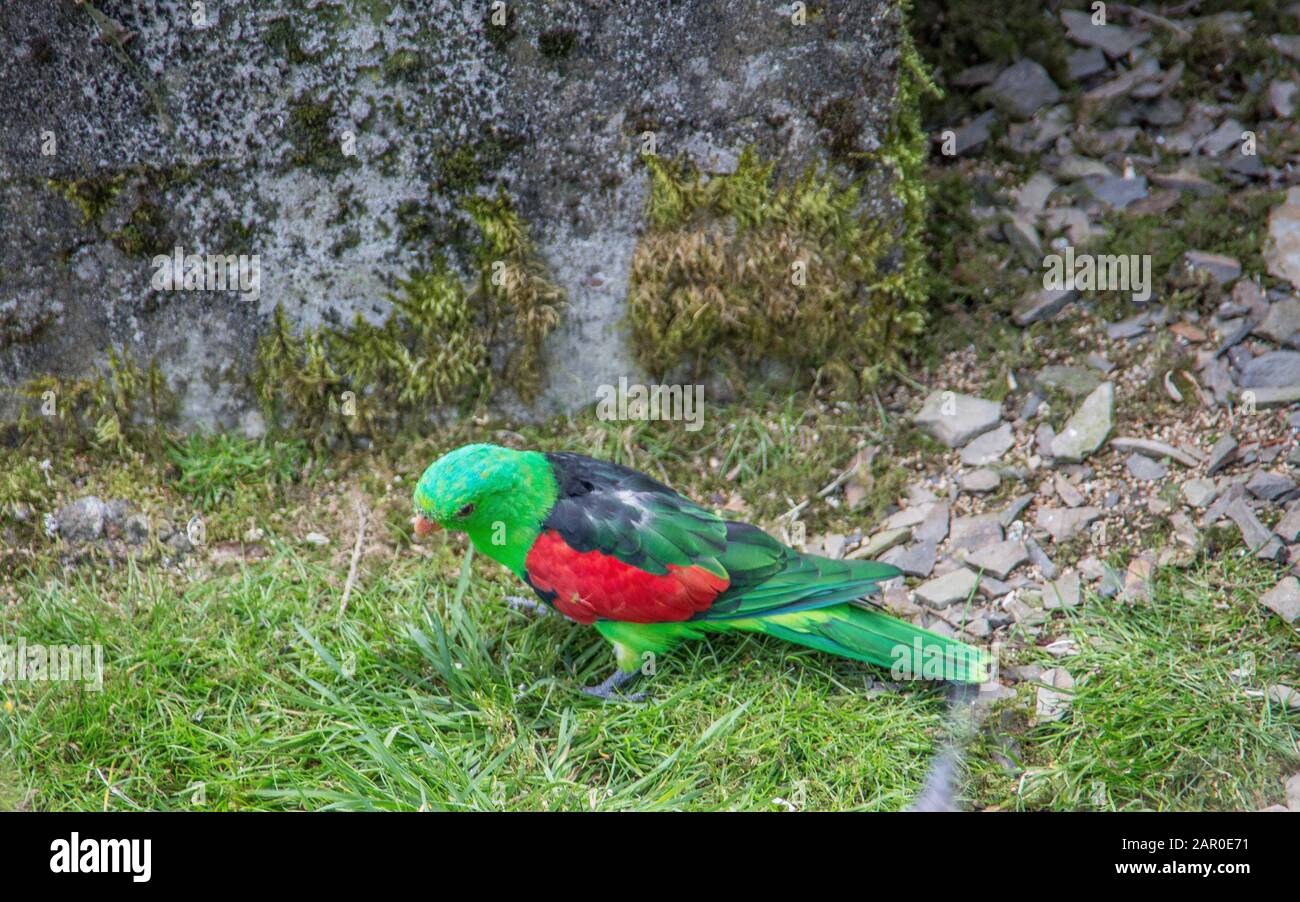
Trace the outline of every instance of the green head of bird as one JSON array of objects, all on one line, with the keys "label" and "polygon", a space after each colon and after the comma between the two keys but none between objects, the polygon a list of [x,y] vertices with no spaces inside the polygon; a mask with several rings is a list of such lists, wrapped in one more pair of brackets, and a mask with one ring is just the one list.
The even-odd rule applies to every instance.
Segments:
[{"label": "green head of bird", "polygon": [[535,452],[514,450],[491,444],[470,444],[451,451],[430,464],[421,477],[414,491],[415,520],[413,529],[418,536],[425,536],[439,528],[468,532],[477,549],[516,570],[556,497],[555,481],[544,455]]}]

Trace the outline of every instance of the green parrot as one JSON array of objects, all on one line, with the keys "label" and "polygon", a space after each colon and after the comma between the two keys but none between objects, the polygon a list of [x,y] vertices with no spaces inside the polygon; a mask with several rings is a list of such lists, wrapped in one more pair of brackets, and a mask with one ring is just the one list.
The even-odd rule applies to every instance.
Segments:
[{"label": "green parrot", "polygon": [[427,467],[414,492],[415,532],[422,537],[437,528],[466,531],[476,549],[511,570],[534,590],[545,605],[574,621],[591,625],[613,645],[617,668],[607,680],[583,691],[606,699],[654,659],[685,640],[738,631],[761,633],[888,669],[898,676],[976,683],[988,680],[988,657],[982,650],[891,617],[864,600],[901,571],[884,563],[830,559],[796,551],[749,524],[725,520],[650,477],[621,465],[567,452],[518,451],[489,444],[469,444],[448,453]]}]

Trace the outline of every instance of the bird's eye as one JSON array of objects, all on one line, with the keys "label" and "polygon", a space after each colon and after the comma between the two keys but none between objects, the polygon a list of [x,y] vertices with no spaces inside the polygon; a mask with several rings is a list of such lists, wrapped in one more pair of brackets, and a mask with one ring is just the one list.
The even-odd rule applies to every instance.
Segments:
[{"label": "bird's eye", "polygon": [[475,505],[471,503],[466,505],[457,512],[457,517],[462,518],[466,517],[473,513],[475,509]]}]

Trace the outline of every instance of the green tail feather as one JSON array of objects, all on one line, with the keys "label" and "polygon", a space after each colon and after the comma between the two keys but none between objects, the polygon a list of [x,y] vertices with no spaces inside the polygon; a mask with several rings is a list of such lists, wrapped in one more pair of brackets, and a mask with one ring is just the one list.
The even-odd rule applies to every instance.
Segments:
[{"label": "green tail feather", "polygon": [[984,650],[892,617],[880,611],[852,604],[841,604],[819,609],[750,619],[737,626],[831,653],[890,669],[895,678],[947,680],[969,683],[983,683],[989,679],[990,658]]}]

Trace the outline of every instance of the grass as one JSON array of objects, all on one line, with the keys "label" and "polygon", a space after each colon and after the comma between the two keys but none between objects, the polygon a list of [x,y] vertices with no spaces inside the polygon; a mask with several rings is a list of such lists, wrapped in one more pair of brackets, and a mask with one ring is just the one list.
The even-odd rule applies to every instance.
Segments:
[{"label": "grass", "polygon": [[[24,587],[23,633],[29,643],[103,643],[108,672],[102,694],[69,687],[5,690],[15,708],[0,720],[0,759],[18,774],[20,795],[41,809],[440,808],[773,808],[780,797],[807,807],[899,807],[917,790],[943,725],[943,701],[937,693],[868,694],[866,669],[768,641],[728,641],[678,654],[652,681],[652,705],[605,705],[577,693],[577,686],[598,680],[612,664],[606,646],[593,632],[509,610],[502,601],[505,584],[467,566],[451,579],[452,557],[444,550],[431,562],[417,558],[373,576],[338,617],[339,574],[326,562],[278,545],[274,558],[228,575],[181,585],[159,574],[132,569],[105,580],[89,576]],[[204,802],[191,800],[202,783]]]},{"label": "grass", "polygon": [[[1060,635],[1073,639],[1080,651],[1057,662],[1042,654],[1042,666],[1064,666],[1076,679],[1070,715],[1060,721],[1031,726],[1022,716],[1006,732],[988,731],[980,740],[984,752],[1018,744],[1025,769],[1013,777],[975,757],[985,800],[1015,808],[1074,810],[1251,810],[1278,800],[1282,783],[1300,764],[1300,718],[1257,696],[1266,686],[1300,680],[1297,635],[1256,600],[1277,581],[1268,568],[1241,556],[1239,549],[1188,571],[1169,569],[1157,572],[1151,603],[1131,607],[1098,598],[1063,620]],[[1233,671],[1254,670],[1241,682]]]},{"label": "grass", "polygon": [[[948,731],[943,694],[927,686],[880,687],[881,671],[756,636],[723,637],[683,648],[661,661],[645,705],[603,704],[576,691],[608,674],[613,656],[594,630],[509,609],[504,597],[522,591],[514,578],[451,535],[414,546],[407,522],[411,480],[441,448],[417,439],[401,453],[317,460],[301,474],[254,483],[251,474],[274,470],[274,445],[231,440],[191,443],[190,481],[160,478],[136,499],[147,509],[166,510],[203,493],[211,543],[235,539],[252,523],[264,530],[263,553],[218,560],[200,554],[178,568],[150,555],[66,566],[36,537],[6,578],[11,603],[0,607],[0,643],[102,644],[106,668],[102,693],[64,683],[0,686],[0,806],[39,809],[746,809],[899,809],[914,797]],[[1045,636],[1072,636],[1082,651],[1059,662],[1079,679],[1070,717],[1058,724],[1031,724],[1033,684],[1019,683],[1017,699],[1001,701],[968,752],[971,803],[990,808],[1259,808],[1281,798],[1281,778],[1297,769],[1300,719],[1244,692],[1277,682],[1300,683],[1300,640],[1255,600],[1277,573],[1226,549],[1186,571],[1160,571],[1154,602],[1134,609],[1093,597],[1074,615],[1059,614]],[[785,495],[806,496],[828,480],[868,427],[813,404],[772,401],[759,408],[726,411],[698,433],[580,419],[515,437],[528,445],[576,448],[623,458],[704,497],[733,486],[753,508],[784,511]],[[148,479],[147,464],[132,460],[61,463],[38,494],[42,506]],[[339,610],[355,521],[337,497],[361,492],[378,521],[345,613]],[[1034,645],[1013,644],[1011,660],[1050,666],[1051,658]],[[1253,653],[1259,675],[1244,688],[1229,673]],[[841,511],[811,514],[829,525],[854,519]],[[332,537],[326,548],[301,541],[309,529]],[[467,438],[454,429],[437,441],[455,445]]]},{"label": "grass", "polygon": [[242,487],[274,485],[291,479],[297,475],[306,460],[306,450],[302,442],[250,442],[228,434],[207,435],[195,434],[182,441],[170,443],[167,455],[179,471],[178,490],[200,504],[213,506]]}]

